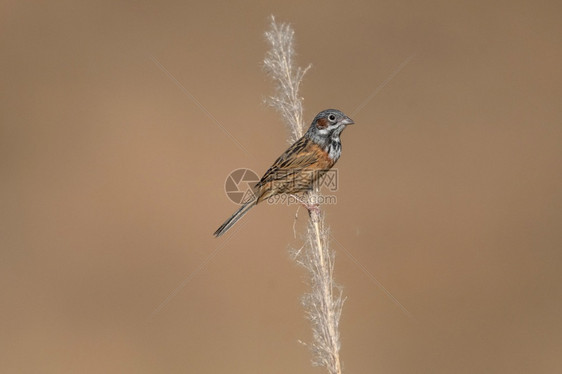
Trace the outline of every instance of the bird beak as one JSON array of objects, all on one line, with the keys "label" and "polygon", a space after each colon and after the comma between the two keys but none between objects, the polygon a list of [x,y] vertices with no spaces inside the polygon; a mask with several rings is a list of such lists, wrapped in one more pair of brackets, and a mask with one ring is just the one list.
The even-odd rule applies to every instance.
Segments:
[{"label": "bird beak", "polygon": [[339,122],[344,125],[349,125],[354,124],[354,121],[350,118],[346,116],[344,116],[344,118]]}]

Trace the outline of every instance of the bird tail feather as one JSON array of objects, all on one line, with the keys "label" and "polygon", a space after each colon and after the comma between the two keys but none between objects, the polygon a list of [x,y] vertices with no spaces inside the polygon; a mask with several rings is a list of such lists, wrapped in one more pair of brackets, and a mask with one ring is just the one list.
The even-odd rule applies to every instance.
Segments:
[{"label": "bird tail feather", "polygon": [[244,204],[227,220],[217,229],[213,235],[216,237],[218,237],[222,235],[228,230],[241,218],[254,206],[257,204],[257,198]]}]

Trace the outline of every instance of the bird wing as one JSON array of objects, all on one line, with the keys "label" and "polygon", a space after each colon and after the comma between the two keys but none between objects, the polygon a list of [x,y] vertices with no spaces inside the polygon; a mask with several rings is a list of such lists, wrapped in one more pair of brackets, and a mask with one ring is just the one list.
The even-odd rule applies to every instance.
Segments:
[{"label": "bird wing", "polygon": [[284,152],[265,173],[256,186],[256,187],[260,187],[270,182],[286,179],[297,173],[318,163],[322,157],[318,149],[319,147],[305,137],[302,137]]}]

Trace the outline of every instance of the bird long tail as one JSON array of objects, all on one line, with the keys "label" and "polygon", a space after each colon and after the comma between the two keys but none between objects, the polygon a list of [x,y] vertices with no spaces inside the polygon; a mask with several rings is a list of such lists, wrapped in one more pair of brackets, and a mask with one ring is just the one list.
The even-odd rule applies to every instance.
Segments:
[{"label": "bird long tail", "polygon": [[215,231],[214,236],[218,237],[224,234],[228,230],[241,218],[254,206],[257,204],[257,198],[244,204],[227,220]]}]

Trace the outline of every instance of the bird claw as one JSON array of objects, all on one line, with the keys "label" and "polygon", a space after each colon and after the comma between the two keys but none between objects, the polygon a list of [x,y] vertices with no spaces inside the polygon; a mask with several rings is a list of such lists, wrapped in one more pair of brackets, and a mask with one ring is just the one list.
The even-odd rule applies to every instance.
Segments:
[{"label": "bird claw", "polygon": [[319,214],[320,212],[320,204],[316,203],[310,203],[304,200],[300,197],[296,195],[292,194],[290,195],[293,197],[303,205],[309,212],[310,213],[315,212],[313,213]]}]

